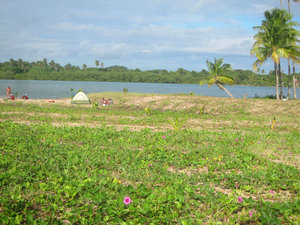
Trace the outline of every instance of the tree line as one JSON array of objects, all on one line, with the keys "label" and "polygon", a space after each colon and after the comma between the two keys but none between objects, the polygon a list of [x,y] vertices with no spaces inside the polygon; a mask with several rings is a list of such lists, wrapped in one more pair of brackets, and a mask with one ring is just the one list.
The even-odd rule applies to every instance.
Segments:
[{"label": "tree line", "polygon": [[[96,60],[95,65],[101,67],[88,67],[84,64],[82,68],[69,64],[62,66],[58,63],[44,59],[42,61],[32,62],[27,62],[21,59],[16,60],[10,59],[9,61],[0,63],[0,79],[34,80],[50,80],[73,81],[96,81],[119,82],[130,82],[153,83],[175,83],[192,84],[207,83],[210,79],[210,75],[208,71],[204,69],[200,72],[190,71],[180,68],[175,71],[170,71],[162,69],[151,70],[143,71],[139,69],[129,69],[123,66],[115,66],[105,67]],[[274,71],[270,71],[267,75],[263,70],[259,73],[248,70],[235,69],[227,72],[235,80],[235,84],[239,85],[260,86],[274,86]],[[283,75],[283,83],[288,85],[288,76]]]}]

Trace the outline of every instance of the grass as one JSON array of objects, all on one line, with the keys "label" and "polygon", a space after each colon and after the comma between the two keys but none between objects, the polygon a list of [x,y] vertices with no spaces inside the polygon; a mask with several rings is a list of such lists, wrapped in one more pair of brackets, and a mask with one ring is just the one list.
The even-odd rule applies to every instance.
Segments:
[{"label": "grass", "polygon": [[[0,224],[189,224],[298,224],[300,220],[299,215],[299,192],[300,186],[299,173],[300,129],[299,100],[283,102],[273,100],[257,99],[237,99],[215,98],[181,95],[159,95],[108,93],[90,95],[92,102],[100,101],[104,95],[114,99],[114,105],[101,107],[41,103],[25,101],[2,101],[0,105]],[[133,201],[127,205],[123,202],[126,196]],[[271,120],[276,117],[275,128],[271,129]]]}]

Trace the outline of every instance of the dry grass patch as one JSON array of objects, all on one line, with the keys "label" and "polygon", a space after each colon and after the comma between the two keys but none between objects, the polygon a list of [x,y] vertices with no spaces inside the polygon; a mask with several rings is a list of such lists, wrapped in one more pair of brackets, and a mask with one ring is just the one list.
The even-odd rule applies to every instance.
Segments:
[{"label": "dry grass patch", "polygon": [[185,174],[189,176],[194,175],[192,174],[203,173],[208,173],[208,169],[207,167],[191,168],[180,169],[175,167],[176,166],[168,166],[170,167],[166,170],[174,174],[180,173],[178,174]]},{"label": "dry grass patch", "polygon": [[261,190],[255,190],[258,192],[255,194],[251,194],[240,189],[231,189],[217,186],[213,183],[210,183],[210,185],[216,192],[220,192],[226,195],[235,195],[239,196],[243,198],[251,198],[259,202],[262,198],[265,201],[274,202],[278,202],[293,201],[296,199],[297,195],[288,191],[284,190],[275,190],[277,191],[271,190],[265,190],[259,189]]}]

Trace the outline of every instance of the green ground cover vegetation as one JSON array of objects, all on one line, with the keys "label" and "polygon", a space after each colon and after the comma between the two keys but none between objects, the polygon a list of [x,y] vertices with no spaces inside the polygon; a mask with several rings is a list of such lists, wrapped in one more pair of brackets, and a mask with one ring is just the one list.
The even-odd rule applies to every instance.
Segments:
[{"label": "green ground cover vegetation", "polygon": [[300,127],[299,100],[291,100],[286,102],[267,99],[233,99],[204,97],[192,95],[155,95],[126,93],[101,93],[88,95],[92,102],[100,102],[103,97],[111,97],[115,103],[109,106],[71,105],[69,99],[62,103],[57,99],[54,103],[34,100],[0,101],[0,224],[185,224],[299,224],[299,194],[300,182],[299,177]]}]

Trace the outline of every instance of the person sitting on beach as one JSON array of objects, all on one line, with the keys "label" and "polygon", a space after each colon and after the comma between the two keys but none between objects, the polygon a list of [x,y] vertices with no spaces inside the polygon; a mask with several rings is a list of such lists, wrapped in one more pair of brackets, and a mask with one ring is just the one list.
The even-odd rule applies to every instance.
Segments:
[{"label": "person sitting on beach", "polygon": [[12,96],[11,95],[11,88],[8,86],[6,89],[7,98],[8,97]]}]

